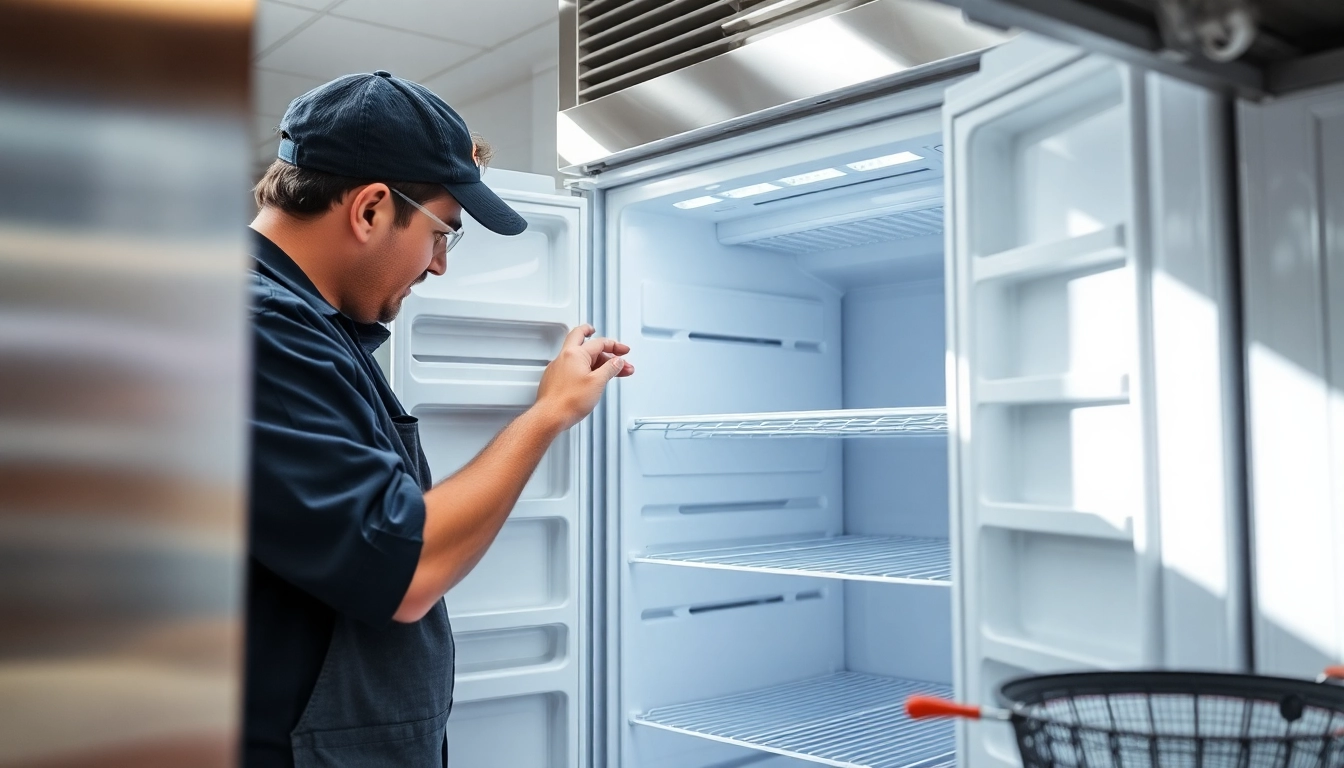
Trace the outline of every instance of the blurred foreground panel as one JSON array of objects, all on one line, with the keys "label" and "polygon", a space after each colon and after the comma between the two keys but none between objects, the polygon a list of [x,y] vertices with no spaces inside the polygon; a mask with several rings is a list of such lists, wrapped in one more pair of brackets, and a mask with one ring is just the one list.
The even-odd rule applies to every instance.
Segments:
[{"label": "blurred foreground panel", "polygon": [[217,768],[236,764],[241,690],[246,441],[245,231],[249,157],[245,112],[252,3],[246,0],[0,0],[0,767]]}]

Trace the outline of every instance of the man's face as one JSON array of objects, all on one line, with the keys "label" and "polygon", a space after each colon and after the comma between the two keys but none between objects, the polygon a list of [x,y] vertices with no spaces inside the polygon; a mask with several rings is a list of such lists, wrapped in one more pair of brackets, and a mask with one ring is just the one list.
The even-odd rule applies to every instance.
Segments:
[{"label": "man's face", "polygon": [[[370,241],[368,257],[363,264],[363,300],[360,314],[368,316],[356,319],[386,323],[395,318],[412,287],[432,275],[443,275],[446,269],[445,236],[443,227],[416,209],[406,227],[397,227],[394,220],[381,237]],[[421,204],[442,221],[457,229],[461,229],[461,206],[446,193]],[[388,199],[389,209],[394,204]]]}]

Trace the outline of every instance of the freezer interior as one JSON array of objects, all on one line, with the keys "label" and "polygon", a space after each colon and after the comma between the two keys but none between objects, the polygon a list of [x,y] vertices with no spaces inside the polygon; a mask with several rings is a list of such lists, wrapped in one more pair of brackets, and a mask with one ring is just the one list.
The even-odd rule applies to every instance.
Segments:
[{"label": "freezer interior", "polygon": [[953,733],[948,724],[912,725],[898,711],[906,692],[947,691],[952,676],[947,454],[945,423],[942,150],[937,132],[862,147],[797,146],[652,184],[611,201],[616,242],[609,244],[620,336],[633,345],[639,374],[620,385],[620,502],[611,506],[618,571],[621,764],[631,766],[723,766],[800,756],[859,766],[952,763]]}]

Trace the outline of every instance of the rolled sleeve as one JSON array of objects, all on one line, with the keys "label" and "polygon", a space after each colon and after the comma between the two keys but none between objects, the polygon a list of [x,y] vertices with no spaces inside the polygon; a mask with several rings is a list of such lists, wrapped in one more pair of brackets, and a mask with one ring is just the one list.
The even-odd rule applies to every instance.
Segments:
[{"label": "rolled sleeve", "polygon": [[326,320],[315,313],[305,316],[303,307],[267,306],[265,302],[254,309],[254,414],[252,424],[251,553],[258,563],[337,611],[376,627],[390,622],[408,588],[421,552],[425,512],[423,493],[384,431],[348,350],[320,328]]}]

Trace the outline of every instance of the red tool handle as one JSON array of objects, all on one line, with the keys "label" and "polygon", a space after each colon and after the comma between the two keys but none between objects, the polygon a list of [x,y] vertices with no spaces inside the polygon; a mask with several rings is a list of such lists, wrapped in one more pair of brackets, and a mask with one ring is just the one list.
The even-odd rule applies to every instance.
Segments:
[{"label": "red tool handle", "polygon": [[907,698],[905,709],[908,716],[913,719],[919,719],[949,717],[962,717],[970,719],[981,719],[982,711],[980,707],[972,705],[968,705],[932,696],[915,695]]}]

